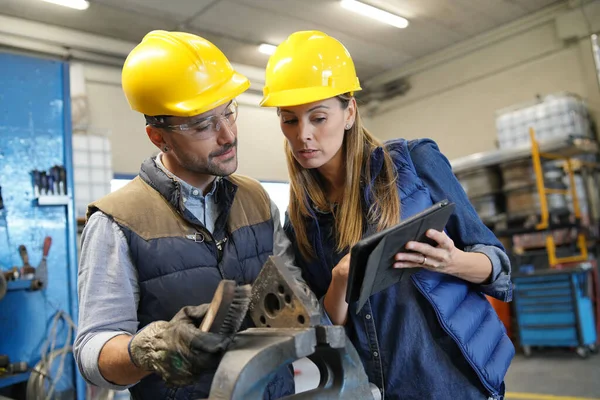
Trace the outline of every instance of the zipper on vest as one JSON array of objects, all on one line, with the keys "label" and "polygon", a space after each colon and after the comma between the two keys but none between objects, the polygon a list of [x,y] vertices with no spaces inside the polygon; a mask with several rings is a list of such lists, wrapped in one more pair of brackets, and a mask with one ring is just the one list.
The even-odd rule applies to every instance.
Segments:
[{"label": "zipper on vest", "polygon": [[480,381],[483,385],[493,397],[493,398],[497,398],[498,392],[494,389],[491,386],[483,376],[480,370],[476,366],[469,356],[464,346],[452,332],[447,325],[443,320],[439,311],[437,307],[429,295],[425,291],[421,286],[420,282],[414,276],[410,278],[412,278],[413,282],[419,291],[428,301],[434,310],[436,314],[438,320],[440,324],[444,330],[453,340],[457,345],[461,351],[463,355],[479,378]]},{"label": "zipper on vest", "polygon": [[218,260],[220,261],[222,257],[223,249],[225,243],[226,243],[228,239],[229,238],[225,237],[221,240],[216,242],[216,246],[219,252],[219,255]]},{"label": "zipper on vest", "polygon": [[225,279],[225,274],[220,263],[222,259],[224,245],[228,239],[226,236],[220,241],[216,241],[213,235],[209,231],[202,227],[194,225],[198,231],[191,235],[186,235],[186,238],[193,240],[198,243],[202,243],[206,241],[205,238],[210,238],[212,243],[214,247],[217,260],[217,267],[220,273],[222,279]]},{"label": "zipper on vest", "polygon": [[218,241],[213,241],[217,250],[217,266],[220,272],[222,279],[225,279],[225,274],[222,268],[221,263],[223,252],[224,245],[227,241],[228,237],[224,237],[222,240]]}]

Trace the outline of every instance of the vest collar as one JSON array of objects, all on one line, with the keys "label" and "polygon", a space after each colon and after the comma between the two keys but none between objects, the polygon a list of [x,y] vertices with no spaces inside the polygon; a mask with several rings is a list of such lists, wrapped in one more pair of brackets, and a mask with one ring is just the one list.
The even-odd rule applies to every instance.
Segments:
[{"label": "vest collar", "polygon": [[[139,173],[140,177],[144,181],[158,192],[183,216],[185,215],[185,207],[182,194],[182,183],[172,175],[167,173],[158,166],[154,157],[150,157],[143,162]],[[237,191],[237,185],[232,182],[226,177],[225,178],[217,177],[213,184],[215,186],[211,192],[214,192],[215,201],[225,201],[232,203],[234,197],[230,195]],[[224,210],[229,210],[230,204],[224,204]]]}]

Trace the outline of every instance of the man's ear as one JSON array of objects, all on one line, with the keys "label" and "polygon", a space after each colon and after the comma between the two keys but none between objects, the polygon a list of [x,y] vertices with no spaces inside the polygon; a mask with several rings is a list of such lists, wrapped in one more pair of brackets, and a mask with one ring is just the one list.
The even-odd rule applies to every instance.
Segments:
[{"label": "man's ear", "polygon": [[146,125],[146,132],[151,142],[162,151],[166,151],[165,148],[169,149],[168,148],[167,144],[165,141],[163,136],[163,132],[159,129],[150,125]]}]

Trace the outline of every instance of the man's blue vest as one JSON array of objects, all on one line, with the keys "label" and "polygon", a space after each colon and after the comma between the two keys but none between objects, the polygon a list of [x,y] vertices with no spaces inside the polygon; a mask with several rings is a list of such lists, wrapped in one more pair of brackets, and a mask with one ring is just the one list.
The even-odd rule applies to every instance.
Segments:
[{"label": "man's blue vest", "polygon": [[[212,235],[205,227],[187,219],[180,211],[181,197],[179,183],[169,177],[157,167],[153,159],[147,159],[142,166],[140,175],[126,186],[91,205],[88,216],[98,209],[115,219],[128,240],[130,256],[137,269],[140,292],[138,311],[139,329],[154,321],[169,320],[184,306],[210,303],[219,282],[223,279],[235,280],[239,284],[251,284],[259,273],[264,263],[273,250],[274,223],[271,214],[269,197],[260,184],[251,178],[235,175],[217,181],[216,199],[223,204],[223,210],[217,220]],[[195,385],[176,389],[167,388],[157,375],[150,375],[129,390],[134,399],[161,399],[194,400],[208,397],[213,374],[204,375]],[[295,393],[292,367],[286,367],[279,371],[266,390],[265,399],[274,399]]]}]

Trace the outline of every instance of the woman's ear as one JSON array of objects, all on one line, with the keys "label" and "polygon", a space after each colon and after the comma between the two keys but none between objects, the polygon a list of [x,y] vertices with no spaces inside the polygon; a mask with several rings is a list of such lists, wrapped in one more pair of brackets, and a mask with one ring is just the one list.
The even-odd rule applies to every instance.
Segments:
[{"label": "woman's ear", "polygon": [[349,130],[354,124],[356,116],[357,105],[354,97],[352,97],[349,102],[348,106],[345,110],[345,130]]}]

